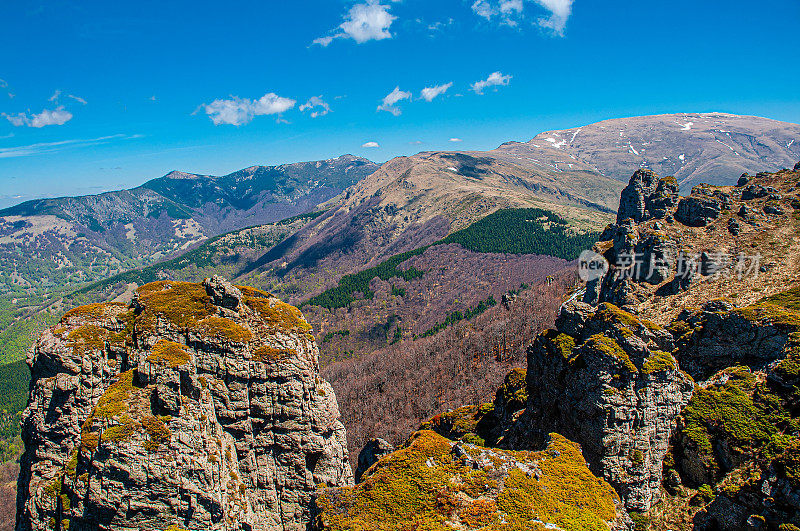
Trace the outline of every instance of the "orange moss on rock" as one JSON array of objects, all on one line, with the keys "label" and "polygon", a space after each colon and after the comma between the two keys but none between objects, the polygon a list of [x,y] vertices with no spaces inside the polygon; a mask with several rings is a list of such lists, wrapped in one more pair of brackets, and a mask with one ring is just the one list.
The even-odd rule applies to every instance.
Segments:
[{"label": "orange moss on rock", "polygon": [[200,321],[215,314],[217,310],[202,285],[184,282],[161,281],[148,284],[137,289],[140,305],[144,308],[141,314],[137,317],[136,324],[138,329],[154,331],[159,318],[166,320],[179,330],[186,332],[196,330]]},{"label": "orange moss on rock", "polygon": [[197,330],[200,334],[207,337],[221,339],[241,343],[245,343],[251,340],[253,336],[251,331],[228,318],[212,315],[200,321]]},{"label": "orange moss on rock", "polygon": [[191,360],[191,355],[184,345],[170,341],[161,339],[153,347],[146,361],[166,366],[171,368],[175,368],[185,364]]},{"label": "orange moss on rock", "polygon": [[[453,450],[453,443],[431,431],[420,431],[413,435],[406,446],[375,463],[366,481],[356,486],[323,490],[316,501],[320,511],[316,524],[318,528],[333,531],[351,530],[378,531],[403,529],[434,530],[502,530],[545,529],[547,523],[567,531],[587,530],[608,531],[610,522],[616,519],[617,496],[609,485],[591,474],[577,445],[554,433],[547,448],[540,452],[516,452],[465,447],[470,455],[482,455],[490,464],[476,470]],[[490,479],[489,474],[504,476],[503,482]]]},{"label": "orange moss on rock", "polygon": [[119,310],[124,309],[126,305],[116,302],[111,302],[107,303],[95,303],[71,309],[62,316],[61,321],[63,323],[76,318],[85,319],[99,320],[110,317],[110,310],[115,309]]},{"label": "orange moss on rock", "polygon": [[283,302],[276,298],[249,297],[245,296],[244,301],[245,305],[257,312],[262,319],[268,326],[288,331],[305,332],[310,332],[312,328],[305,319],[301,311],[295,307]]}]

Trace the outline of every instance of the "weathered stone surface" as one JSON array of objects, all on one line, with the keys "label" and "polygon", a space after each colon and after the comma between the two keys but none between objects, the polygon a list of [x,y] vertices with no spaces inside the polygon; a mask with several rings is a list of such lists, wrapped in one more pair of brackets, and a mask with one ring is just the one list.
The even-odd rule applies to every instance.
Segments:
[{"label": "weathered stone surface", "polygon": [[74,529],[159,530],[174,526],[188,530],[304,530],[310,518],[309,503],[317,484],[344,485],[352,484],[344,431],[332,387],[318,377],[317,346],[300,311],[261,291],[234,287],[220,278],[202,284],[162,282],[142,286],[131,306],[116,304],[94,305],[69,311],[57,326],[41,335],[28,360],[32,368],[31,400],[23,415],[23,435],[26,446],[19,483],[18,526],[19,531],[53,529],[53,522],[66,522]]},{"label": "weathered stone surface", "polygon": [[678,183],[672,176],[661,180],[656,173],[647,169],[641,169],[636,171],[631,178],[627,187],[622,191],[617,219],[617,225],[628,219],[633,219],[634,222],[638,223],[652,219],[660,219],[666,217],[667,212],[677,203],[678,195]]},{"label": "weathered stone surface", "polygon": [[677,211],[675,214],[675,219],[683,224],[694,227],[699,227],[707,225],[719,216],[722,209],[722,201],[714,197],[703,197],[691,196],[680,200]]},{"label": "weathered stone surface", "polygon": [[737,365],[746,365],[756,370],[762,369],[776,360],[782,358],[792,333],[800,329],[800,323],[794,323],[785,310],[767,305],[761,305],[735,310],[723,301],[713,301],[698,312],[687,311],[681,314],[672,326],[679,349],[677,355],[681,367],[697,380],[705,380],[720,370]]},{"label": "weathered stone surface", "polygon": [[507,443],[510,447],[539,446],[547,433],[555,431],[581,444],[592,471],[615,487],[629,510],[646,511],[658,500],[662,473],[662,461],[668,450],[670,438],[678,415],[691,396],[693,386],[691,380],[679,371],[676,361],[669,353],[673,347],[671,335],[656,325],[641,320],[606,302],[589,315],[586,305],[566,305],[557,323],[557,329],[542,333],[528,352],[528,406],[513,437]]},{"label": "weathered stone surface", "polygon": [[206,279],[202,282],[207,294],[211,297],[214,304],[232,310],[236,310],[243,296],[241,291],[228,281],[217,275]]},{"label": "weathered stone surface", "polygon": [[742,200],[749,200],[761,198],[766,197],[769,193],[767,189],[760,185],[754,184],[749,184],[742,192]]},{"label": "weathered stone surface", "polygon": [[374,438],[367,442],[360,452],[358,458],[358,465],[355,472],[355,482],[360,482],[365,472],[383,457],[393,452],[395,449],[392,445],[383,439],[379,438]]}]

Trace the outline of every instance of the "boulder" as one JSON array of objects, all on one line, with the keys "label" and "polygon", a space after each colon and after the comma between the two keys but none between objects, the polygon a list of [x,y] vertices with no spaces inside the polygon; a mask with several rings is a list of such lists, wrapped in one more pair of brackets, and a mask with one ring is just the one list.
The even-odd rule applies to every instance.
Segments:
[{"label": "boulder", "polygon": [[722,211],[723,203],[721,199],[714,197],[692,195],[680,200],[677,211],[674,218],[685,225],[695,227],[701,227],[707,225],[718,217]]},{"label": "boulder", "polygon": [[383,439],[379,438],[374,438],[367,442],[360,452],[358,458],[358,464],[355,473],[355,483],[361,482],[364,475],[371,466],[377,462],[383,457],[395,451],[395,449],[392,445]]}]

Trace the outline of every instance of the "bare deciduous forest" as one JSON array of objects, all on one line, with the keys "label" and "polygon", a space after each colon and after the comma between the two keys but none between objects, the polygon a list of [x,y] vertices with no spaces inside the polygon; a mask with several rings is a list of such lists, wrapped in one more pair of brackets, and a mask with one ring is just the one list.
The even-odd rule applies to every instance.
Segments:
[{"label": "bare deciduous forest", "polygon": [[431,337],[402,341],[363,356],[346,359],[323,368],[322,375],[333,385],[347,430],[351,463],[355,463],[359,451],[370,438],[381,437],[396,445],[403,442],[423,421],[438,413],[464,405],[484,402],[491,399],[509,370],[526,365],[526,347],[538,333],[552,323],[561,304],[563,293],[575,283],[573,271],[563,271],[555,276],[552,283],[541,281],[522,291],[508,309],[500,303],[472,320],[460,322]]}]

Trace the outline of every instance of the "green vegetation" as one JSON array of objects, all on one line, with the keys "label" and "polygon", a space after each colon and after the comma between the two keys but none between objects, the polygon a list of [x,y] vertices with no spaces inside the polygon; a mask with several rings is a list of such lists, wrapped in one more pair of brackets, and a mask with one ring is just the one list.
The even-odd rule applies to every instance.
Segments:
[{"label": "green vegetation", "polygon": [[451,325],[463,320],[469,320],[481,314],[490,308],[496,306],[496,302],[493,296],[490,296],[489,298],[481,302],[475,307],[463,313],[459,311],[452,312],[443,322],[439,323],[423,333],[420,337],[428,337],[436,334]]},{"label": "green vegetation", "polygon": [[452,440],[459,440],[480,446],[486,446],[487,442],[494,443],[491,439],[491,430],[497,423],[494,413],[494,403],[486,403],[478,406],[472,405],[465,406],[437,415],[421,424],[420,430],[431,430],[442,436]]},{"label": "green vegetation", "polygon": [[20,425],[22,412],[26,406],[28,398],[28,391],[31,375],[27,365],[23,360],[9,364],[0,366],[0,462],[4,462],[17,456],[22,449],[22,443],[20,437]]},{"label": "green vegetation", "polygon": [[148,362],[164,365],[171,368],[175,368],[185,364],[192,359],[185,345],[162,339],[155,344],[147,358]]},{"label": "green vegetation", "polygon": [[332,340],[336,336],[346,337],[350,335],[350,330],[344,329],[346,330],[332,331],[327,333],[322,337],[322,342],[328,342]]},{"label": "green vegetation", "polygon": [[269,298],[245,296],[243,300],[246,306],[257,312],[266,325],[272,327],[279,328],[286,331],[310,332],[312,328],[305,319],[301,311],[293,306],[283,302],[276,298]]},{"label": "green vegetation", "polygon": [[58,322],[58,317],[47,312],[35,313],[31,315],[7,301],[0,301],[0,364],[5,364],[24,359],[29,348],[43,331]]},{"label": "green vegetation", "polygon": [[[258,227],[251,227],[234,231],[208,239],[198,247],[179,256],[139,269],[134,269],[88,285],[73,293],[76,298],[93,292],[102,291],[116,285],[133,283],[140,286],[160,280],[162,271],[176,272],[186,270],[192,273],[180,277],[199,281],[205,271],[210,273],[210,269],[218,270],[222,264],[221,258],[233,252],[236,247],[244,247],[253,249],[264,248],[269,248],[281,242],[289,234],[283,230],[277,233],[257,231]],[[303,217],[295,217],[280,222],[276,225],[286,225]]]},{"label": "green vegetation", "polygon": [[638,370],[628,355],[619,345],[616,341],[602,334],[595,334],[588,339],[584,344],[585,347],[596,353],[614,358],[619,361],[620,365],[629,373],[638,373]]},{"label": "green vegetation", "polygon": [[651,352],[651,355],[644,362],[642,368],[642,372],[646,374],[650,374],[658,372],[672,371],[676,369],[677,364],[673,356],[666,352],[656,350]]},{"label": "green vegetation", "polygon": [[715,453],[715,441],[724,441],[731,450],[749,456],[763,455],[767,460],[783,453],[797,437],[785,435],[800,432],[800,422],[789,413],[790,407],[782,398],[772,393],[766,383],[760,382],[747,367],[733,367],[722,372],[727,379],[724,384],[698,388],[684,411],[685,425],[683,432],[691,448],[699,454],[707,470],[715,477],[722,472]]},{"label": "green vegetation", "polygon": [[796,287],[794,288],[763,299],[760,302],[783,307],[788,309],[800,311],[800,287]]},{"label": "green vegetation", "polygon": [[392,289],[391,294],[394,297],[404,297],[406,294],[406,289],[401,287],[401,288],[395,287],[397,286],[392,285]]},{"label": "green vegetation", "polygon": [[518,411],[525,408],[527,404],[528,397],[526,377],[526,369],[515,368],[506,375],[503,383],[499,388],[496,394],[495,404],[502,403],[504,408],[507,412]]},{"label": "green vegetation", "polygon": [[580,234],[575,232],[564,219],[546,210],[535,208],[527,209],[510,209],[500,210],[480,220],[468,227],[453,233],[438,243],[457,243],[472,251],[488,253],[527,254],[547,255],[570,260],[576,259],[581,252],[591,247],[598,239],[599,233]]},{"label": "green vegetation", "polygon": [[398,266],[407,260],[424,252],[428,246],[394,256],[376,266],[357,273],[346,275],[341,279],[336,287],[328,290],[308,300],[302,306],[311,305],[321,306],[330,310],[346,307],[356,300],[354,296],[356,292],[361,293],[363,298],[371,300],[374,296],[374,292],[369,287],[370,282],[377,277],[384,281],[394,278],[400,278],[409,281],[421,277],[423,272],[414,268],[399,270]]}]

